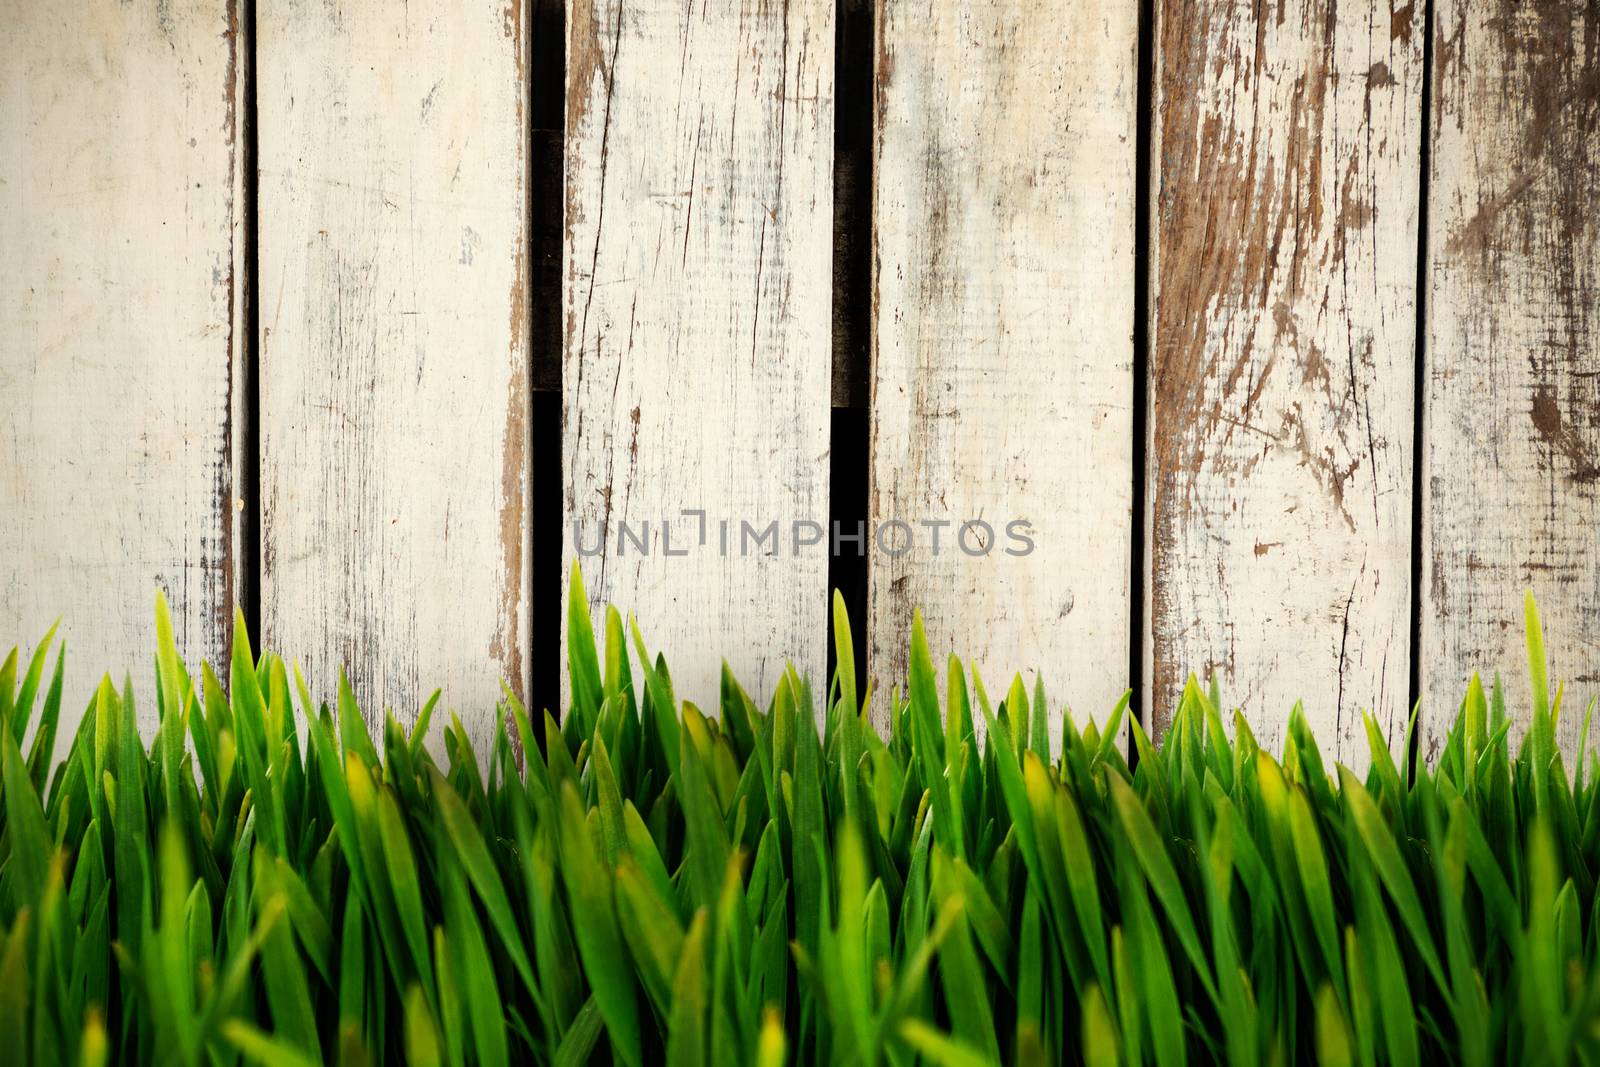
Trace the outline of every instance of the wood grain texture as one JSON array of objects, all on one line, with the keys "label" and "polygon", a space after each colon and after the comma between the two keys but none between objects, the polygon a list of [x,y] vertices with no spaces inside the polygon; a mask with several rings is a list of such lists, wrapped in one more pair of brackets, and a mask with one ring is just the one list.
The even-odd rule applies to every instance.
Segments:
[{"label": "wood grain texture", "polygon": [[[65,698],[57,750],[62,753],[101,674],[109,670],[119,684],[130,670],[141,694],[149,695],[154,643],[153,600],[158,585],[169,594],[179,647],[190,662],[226,662],[233,604],[231,379],[238,342],[234,297],[243,280],[236,246],[237,8],[225,0],[179,0],[159,5],[93,0],[66,5],[0,0],[0,348],[0,392],[8,416],[0,440],[0,634],[8,641],[35,642],[59,613],[69,649]],[[141,726],[154,731],[155,702],[140,701]]]},{"label": "wood grain texture", "polygon": [[[814,0],[755,6],[726,0],[686,5],[662,0],[574,0],[569,9],[563,437],[566,560],[606,540],[603,554],[581,558],[592,606],[611,602],[636,613],[650,648],[668,656],[678,694],[713,710],[724,656],[751,693],[769,694],[787,658],[820,682],[826,658],[827,552],[820,545],[793,551],[792,522],[827,523],[828,494],[834,31],[832,2]],[[778,548],[742,547],[742,522],[760,531],[778,522]],[[638,536],[648,521],[648,553],[621,539],[623,522]],[[680,515],[682,508],[706,511],[705,541],[697,519]],[[723,519],[732,524],[726,555],[718,532]]]},{"label": "wood grain texture", "polygon": [[1218,674],[1226,701],[1243,708],[1261,743],[1277,751],[1292,702],[1302,697],[1317,736],[1329,753],[1360,767],[1369,758],[1360,713],[1369,709],[1395,744],[1404,728],[1408,687],[1415,311],[1423,18],[1416,4],[1173,0],[1159,4],[1154,88],[1149,502],[1150,542],[1148,676],[1157,730],[1164,728],[1189,671]]},{"label": "wood grain texture", "polygon": [[[1137,56],[1136,5],[881,0],[878,22],[875,252],[876,326],[872,397],[871,527],[887,531],[869,566],[870,668],[880,693],[905,682],[912,612],[922,608],[936,655],[951,650],[976,663],[997,699],[1015,670],[1040,668],[1053,702],[1070,702],[1080,726],[1109,712],[1127,684],[1132,475],[1132,358]],[[1012,520],[1028,520],[1035,547],[1028,554],[1007,531]],[[967,520],[989,522],[991,535],[974,526],[959,540]]]},{"label": "wood grain texture", "polygon": [[1459,693],[1471,671],[1503,671],[1511,707],[1525,726],[1530,705],[1522,620],[1522,591],[1531,587],[1540,602],[1554,680],[1568,681],[1560,734],[1571,757],[1586,706],[1600,675],[1600,325],[1600,223],[1593,212],[1600,194],[1600,8],[1595,2],[1442,2],[1436,7],[1428,257],[1427,387],[1424,428],[1425,498],[1421,639],[1424,748],[1430,757],[1444,741]]},{"label": "wood grain texture", "polygon": [[436,685],[479,743],[486,745],[502,680],[523,688],[527,623],[527,402],[525,27],[519,4],[473,0],[469,3],[287,0],[258,8],[263,614],[267,640],[302,664],[315,696],[333,698],[339,665],[352,666],[354,688],[373,724],[388,706],[406,723]]}]

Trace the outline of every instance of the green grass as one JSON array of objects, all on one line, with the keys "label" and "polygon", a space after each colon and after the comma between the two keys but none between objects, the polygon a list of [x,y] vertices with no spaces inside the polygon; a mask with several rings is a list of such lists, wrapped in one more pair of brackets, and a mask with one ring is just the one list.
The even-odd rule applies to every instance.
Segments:
[{"label": "green grass", "polygon": [[[851,672],[851,631],[835,601],[839,671],[823,695],[790,670],[763,710],[725,672],[714,716],[678,699],[666,666],[612,610],[597,644],[578,587],[569,624],[572,705],[560,722],[506,699],[492,751],[474,753],[459,722],[428,703],[409,732],[389,716],[375,745],[344,682],[335,708],[312,703],[297,672],[272,653],[254,657],[241,627],[226,685],[207,668],[193,678],[178,659],[165,603],[157,604],[156,738],[140,743],[132,687],[102,682],[60,767],[49,766],[62,699],[62,658],[45,684],[46,640],[24,669],[14,653],[0,672],[0,1036],[7,1061],[209,1063],[888,1063],[1258,1063],[1600,1062],[1600,787],[1562,764],[1536,614],[1528,605],[1533,704],[1515,747],[1500,688],[1471,683],[1438,766],[1411,768],[1368,719],[1372,764],[1364,779],[1325,764],[1298,708],[1278,757],[1258,749],[1245,722],[1192,682],[1159,749],[1120,704],[1101,731],[1063,717],[1063,751],[1051,751],[1049,723],[1063,712],[1016,681],[998,704],[953,657],[940,675],[917,623],[906,697],[865,694]],[[867,725],[867,702],[891,700],[892,736],[881,741]],[[423,742],[431,724],[443,734],[444,768]],[[1131,736],[1138,758],[1131,772],[1118,737]]]}]

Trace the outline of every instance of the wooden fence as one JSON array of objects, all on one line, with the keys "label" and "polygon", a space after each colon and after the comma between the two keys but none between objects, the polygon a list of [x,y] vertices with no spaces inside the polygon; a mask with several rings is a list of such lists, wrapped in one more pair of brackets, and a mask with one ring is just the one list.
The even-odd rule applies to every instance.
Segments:
[{"label": "wooden fence", "polygon": [[1043,666],[1052,698],[1100,715],[1127,685],[1157,731],[1188,671],[1212,672],[1271,746],[1298,696],[1330,751],[1362,763],[1364,708],[1395,742],[1419,691],[1424,755],[1437,747],[1468,672],[1505,666],[1513,704],[1523,708],[1521,592],[1537,592],[1570,708],[1600,682],[1600,10],[1592,0],[1356,2],[1199,0],[457,0],[0,0],[0,634],[31,641],[63,613],[74,702],[104,669],[148,673],[152,588],[168,590],[190,659],[225,657],[236,601],[326,696],[344,662],[366,702],[407,715],[436,684],[481,738],[503,677],[541,703],[556,704],[564,569],[581,555],[591,599],[633,608],[684,694],[713,705],[722,657],[763,698],[786,659],[818,676],[826,669],[829,585],[847,590],[878,691],[903,677],[912,607],[923,607],[934,646],[974,657],[996,690],[1017,667]]}]

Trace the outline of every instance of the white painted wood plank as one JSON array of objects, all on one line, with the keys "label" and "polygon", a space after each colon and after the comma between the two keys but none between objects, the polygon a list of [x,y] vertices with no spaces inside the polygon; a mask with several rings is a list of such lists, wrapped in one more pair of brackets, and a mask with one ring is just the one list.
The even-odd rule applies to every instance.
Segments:
[{"label": "white painted wood plank", "polygon": [[[149,694],[154,649],[153,598],[159,585],[170,597],[179,648],[190,661],[225,662],[234,595],[230,378],[239,343],[232,296],[244,280],[235,262],[237,123],[235,5],[225,0],[179,0],[159,5],[90,0],[69,5],[0,0],[0,357],[0,397],[4,398],[6,429],[0,436],[0,634],[7,641],[35,642],[59,613],[70,652],[57,752],[64,752],[100,674],[131,672],[141,693]],[[155,703],[140,702],[141,726],[154,731]]]},{"label": "white painted wood plank", "polygon": [[1522,591],[1533,589],[1543,616],[1552,680],[1567,680],[1560,736],[1569,758],[1574,755],[1585,706],[1600,682],[1600,318],[1600,230],[1593,207],[1600,198],[1600,61],[1595,54],[1596,16],[1593,4],[1440,1],[1436,17],[1428,251],[1428,316],[1421,664],[1423,754],[1432,758],[1442,746],[1470,672],[1502,672],[1520,735],[1530,707],[1522,615]]},{"label": "white painted wood plank", "polygon": [[1404,729],[1408,685],[1415,306],[1423,19],[1418,6],[1370,2],[1330,8],[1301,0],[1267,7],[1235,0],[1161,3],[1156,38],[1149,482],[1150,608],[1147,675],[1158,730],[1168,721],[1188,672],[1219,674],[1224,700],[1242,707],[1259,741],[1276,751],[1297,697],[1328,754],[1364,767],[1369,751],[1359,715],[1370,709],[1395,745]]},{"label": "white painted wood plank", "polygon": [[258,7],[263,612],[267,641],[301,663],[316,696],[333,698],[339,665],[347,665],[371,723],[389,706],[407,723],[435,686],[481,745],[489,737],[502,678],[523,687],[527,625],[527,462],[525,27],[517,4],[286,0]]},{"label": "white painted wood plank", "polygon": [[[912,610],[921,606],[936,655],[950,650],[976,663],[997,699],[1015,670],[1042,669],[1052,703],[1069,702],[1081,729],[1089,717],[1102,721],[1126,687],[1129,657],[1137,33],[1137,5],[885,0],[880,6],[876,151],[876,347],[872,402],[872,522],[890,551],[906,544],[894,519],[910,525],[915,547],[896,558],[875,546],[870,561],[871,670],[880,694],[905,683]],[[1008,534],[1013,519],[1031,523],[1032,552]],[[960,526],[970,519],[992,524],[968,529],[964,552]],[[880,729],[887,726],[888,701],[875,708]]]},{"label": "white painted wood plank", "polygon": [[[822,545],[793,550],[795,520],[826,524],[828,500],[834,4],[821,0],[755,6],[723,0],[689,6],[657,0],[574,0],[569,9],[563,444],[567,561],[609,534],[603,554],[581,558],[592,605],[611,602],[636,613],[651,650],[666,653],[679,695],[714,710],[723,657],[752,694],[769,695],[787,658],[824,685],[828,558]],[[779,544],[742,548],[742,522],[761,532],[775,520]],[[648,553],[619,542],[623,522],[639,536],[649,522]],[[685,508],[706,512],[706,543],[700,544],[698,520],[679,514]],[[720,522],[730,522],[727,553],[721,550]]]}]

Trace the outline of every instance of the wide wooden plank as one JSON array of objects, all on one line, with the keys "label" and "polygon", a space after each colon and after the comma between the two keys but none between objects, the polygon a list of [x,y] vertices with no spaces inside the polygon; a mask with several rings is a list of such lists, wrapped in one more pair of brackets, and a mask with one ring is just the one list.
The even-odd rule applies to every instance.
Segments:
[{"label": "wide wooden plank", "polygon": [[[231,515],[235,512],[230,409],[234,359],[242,346],[235,322],[235,295],[244,280],[235,240],[238,125],[236,5],[226,0],[179,0],[161,5],[92,0],[67,5],[0,0],[0,354],[0,389],[8,427],[0,436],[0,638],[32,644],[59,614],[70,655],[57,751],[64,751],[100,674],[132,672],[141,693],[149,694],[154,649],[153,598],[158,585],[170,596],[179,648],[191,662],[226,660],[235,588]],[[154,730],[155,702],[140,702],[141,726]]]},{"label": "wide wooden plank", "polygon": [[[1053,702],[1069,701],[1081,728],[1088,716],[1103,719],[1128,684],[1130,621],[1137,23],[1137,5],[962,0],[949,3],[884,0],[880,7],[875,183],[876,312],[872,423],[870,668],[880,694],[904,682],[913,609],[924,610],[931,646],[973,659],[997,698],[1017,669],[1041,668]],[[880,728],[887,727],[888,701],[876,705]]]},{"label": "wide wooden plank", "polygon": [[609,601],[636,612],[651,650],[666,653],[679,694],[714,710],[723,657],[750,691],[769,694],[787,658],[824,684],[827,553],[821,544],[794,548],[794,522],[827,523],[828,490],[834,13],[830,0],[752,6],[731,0],[685,6],[663,0],[576,0],[569,6],[563,439],[566,559],[580,559],[593,605]]},{"label": "wide wooden plank", "polygon": [[480,743],[489,735],[502,678],[523,688],[527,623],[527,400],[525,30],[519,5],[477,0],[468,3],[288,0],[258,7],[263,614],[267,640],[301,662],[316,696],[332,698],[340,665],[346,664],[372,724],[387,706],[407,722],[435,686]]},{"label": "wide wooden plank", "polygon": [[1554,679],[1568,680],[1560,733],[1570,758],[1575,752],[1585,706],[1600,675],[1600,325],[1600,225],[1593,212],[1600,195],[1600,56],[1595,47],[1600,17],[1593,3],[1441,0],[1436,9],[1427,282],[1424,557],[1420,643],[1424,755],[1438,753],[1470,672],[1502,670],[1521,732],[1531,707],[1523,642],[1522,593],[1531,587],[1540,601]]},{"label": "wide wooden plank", "polygon": [[1395,744],[1404,726],[1408,688],[1416,271],[1423,19],[1418,5],[1288,3],[1264,5],[1234,0],[1171,0],[1158,5],[1154,94],[1149,499],[1150,537],[1148,676],[1157,730],[1165,728],[1188,672],[1217,675],[1229,706],[1241,705],[1260,742],[1276,750],[1297,697],[1328,753],[1364,766],[1368,753],[1360,712],[1370,710]]}]

